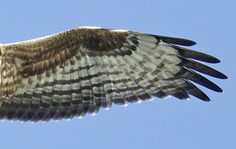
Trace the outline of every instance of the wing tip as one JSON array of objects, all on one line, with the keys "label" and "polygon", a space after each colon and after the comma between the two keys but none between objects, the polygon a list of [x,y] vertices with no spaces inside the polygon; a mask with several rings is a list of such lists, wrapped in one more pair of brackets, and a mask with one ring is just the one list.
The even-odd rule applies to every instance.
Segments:
[{"label": "wing tip", "polygon": [[228,77],[226,75],[219,71],[215,69],[203,64],[198,62],[184,57],[179,55],[176,55],[181,59],[182,63],[181,61],[180,66],[186,67],[194,70],[201,73],[214,77],[220,79],[228,79]]},{"label": "wing tip", "polygon": [[211,100],[204,92],[204,95],[202,96],[196,97],[205,102],[210,102]]},{"label": "wing tip", "polygon": [[172,37],[162,36],[155,35],[156,38],[162,40],[162,41],[167,43],[180,45],[185,46],[192,46],[197,44],[195,41],[187,39],[181,38]]},{"label": "wing tip", "polygon": [[201,52],[186,48],[174,45],[169,45],[173,48],[177,50],[178,50],[179,54],[184,57],[186,58],[190,58],[201,61],[211,63],[220,63],[221,61],[217,58],[211,55]]},{"label": "wing tip", "polygon": [[219,73],[219,74],[217,78],[222,79],[229,79],[228,76],[227,76],[224,74],[220,72]]},{"label": "wing tip", "polygon": [[188,93],[193,96],[196,97],[196,98],[206,102],[210,102],[211,101],[209,97],[207,96],[209,95],[207,95],[201,90],[199,88],[189,81],[186,82],[189,84]]},{"label": "wing tip", "polygon": [[220,63],[221,61],[221,60],[213,56],[208,55],[209,59],[209,61],[207,62],[212,63]]},{"label": "wing tip", "polygon": [[192,40],[190,40],[184,39],[186,43],[185,46],[192,46],[197,44],[198,43]]},{"label": "wing tip", "polygon": [[223,93],[223,89],[218,86],[217,85],[217,89],[216,87],[214,91],[221,93]]}]

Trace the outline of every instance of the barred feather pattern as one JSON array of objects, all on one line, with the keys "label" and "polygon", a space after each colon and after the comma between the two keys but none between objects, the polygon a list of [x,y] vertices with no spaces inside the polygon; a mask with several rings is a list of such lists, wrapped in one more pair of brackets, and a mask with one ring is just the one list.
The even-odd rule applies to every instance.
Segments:
[{"label": "barred feather pattern", "polygon": [[122,105],[147,100],[154,97],[163,98],[167,96],[173,96],[180,99],[187,99],[192,95],[204,101],[210,101],[209,97],[191,82],[199,84],[217,92],[222,92],[222,89],[212,82],[198,73],[199,72],[218,78],[223,79],[227,78],[224,74],[195,60],[203,61],[211,63],[216,63],[221,62],[216,58],[206,54],[182,47],[194,45],[196,43],[189,40],[177,38],[146,34],[137,32],[103,29],[78,28],[40,39],[14,44],[8,44],[0,46],[1,51],[0,56],[1,68],[0,93],[0,99],[2,103],[0,109],[0,119],[31,121],[46,121],[53,119],[71,118],[75,116],[82,116],[88,113],[97,113],[101,107],[106,108],[110,108],[113,103]]}]

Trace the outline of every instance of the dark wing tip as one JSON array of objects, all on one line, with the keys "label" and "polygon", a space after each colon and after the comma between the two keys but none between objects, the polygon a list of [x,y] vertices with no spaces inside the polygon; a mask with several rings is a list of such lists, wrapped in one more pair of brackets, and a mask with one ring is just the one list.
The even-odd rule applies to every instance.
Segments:
[{"label": "dark wing tip", "polygon": [[186,79],[190,80],[194,82],[207,88],[216,92],[223,92],[223,90],[217,85],[213,82],[204,77],[196,72],[187,68],[183,68],[182,71],[178,72],[180,73],[176,75],[179,76],[179,75]]},{"label": "dark wing tip", "polygon": [[206,62],[211,63],[220,63],[221,61],[217,58],[213,56],[200,52],[185,48],[173,45],[169,45],[172,47],[176,49],[177,51],[178,49],[179,54],[184,57],[186,58],[190,58]]},{"label": "dark wing tip", "polygon": [[201,99],[201,100],[206,102],[210,102],[211,100],[206,94],[199,89],[198,88],[198,92],[194,93],[189,93],[192,95],[196,97],[197,98]]},{"label": "dark wing tip", "polygon": [[202,95],[198,97],[198,98],[202,100],[202,101],[209,102],[212,100],[204,93],[206,95]]},{"label": "dark wing tip", "polygon": [[[200,99],[201,100],[206,102],[210,102],[211,100],[205,93],[201,91],[199,94],[192,93],[193,97],[194,95],[195,97]],[[200,90],[200,89],[199,88],[199,90]]]},{"label": "dark wing tip", "polygon": [[181,59],[182,62],[179,64],[182,66],[186,66],[184,67],[190,68],[197,71],[211,76],[216,78],[223,79],[227,79],[228,77],[224,74],[221,72],[210,67],[205,65],[193,60],[185,58],[181,56],[177,56]]},{"label": "dark wing tip", "polygon": [[154,38],[156,38],[163,41],[163,42],[168,43],[180,45],[185,46],[192,46],[196,44],[196,42],[194,41],[182,38],[170,37],[164,36],[154,35],[152,35],[156,37]]},{"label": "dark wing tip", "polygon": [[217,78],[222,79],[229,79],[227,78],[229,77],[224,74],[220,72],[219,73]]},{"label": "dark wing tip", "polygon": [[[213,63],[220,63],[221,61],[217,58],[213,56],[205,54],[206,55],[207,55],[209,60],[206,62]],[[201,53],[201,52],[200,51],[200,53]]]},{"label": "dark wing tip", "polygon": [[223,93],[223,89],[218,86],[217,86],[214,91],[218,92]]},{"label": "dark wing tip", "polygon": [[189,83],[189,88],[188,93],[191,95],[196,97],[197,98],[201,99],[201,100],[206,102],[210,102],[210,98],[201,90],[193,84],[191,82],[187,81],[188,85]]}]

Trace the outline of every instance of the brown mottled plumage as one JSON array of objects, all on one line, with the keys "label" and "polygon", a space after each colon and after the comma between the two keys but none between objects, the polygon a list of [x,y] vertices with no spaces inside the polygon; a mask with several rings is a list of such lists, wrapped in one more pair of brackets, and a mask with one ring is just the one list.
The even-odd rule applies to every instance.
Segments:
[{"label": "brown mottled plumage", "polygon": [[221,79],[228,78],[222,73],[196,61],[194,59],[201,61],[212,63],[216,63],[220,62],[218,59],[209,55],[178,46],[190,46],[195,44],[195,42],[184,39],[147,34],[122,30],[111,30],[99,28],[83,28],[77,28],[60,33],[37,39],[23,42],[8,44],[0,44],[0,119],[32,121],[68,118],[75,116],[82,116],[87,113],[94,113],[98,111],[100,107],[110,107],[112,103],[119,104],[123,104],[145,100],[155,97],[163,98],[169,95],[182,99],[187,99],[192,95],[204,101],[210,101],[207,95],[190,82],[192,81],[217,92],[222,92],[221,88],[196,72],[200,72]]}]

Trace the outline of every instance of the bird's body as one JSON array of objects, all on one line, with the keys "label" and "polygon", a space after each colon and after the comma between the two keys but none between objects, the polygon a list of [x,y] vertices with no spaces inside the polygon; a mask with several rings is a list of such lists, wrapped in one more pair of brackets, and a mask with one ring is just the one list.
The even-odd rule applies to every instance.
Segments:
[{"label": "bird's body", "polygon": [[80,27],[45,37],[27,41],[9,44],[0,44],[0,119],[29,120],[33,121],[44,120],[67,118],[75,116],[82,116],[87,113],[96,113],[100,107],[109,108],[113,103],[118,104],[123,104],[147,100],[153,97],[157,97],[162,98],[170,95],[182,99],[188,99],[190,94],[205,101],[209,101],[208,96],[190,82],[192,81],[218,92],[222,92],[222,89],[215,84],[199,74],[196,71],[218,78],[224,79],[228,77],[218,71],[193,60],[194,59],[211,63],[218,63],[219,60],[209,55],[178,46],[179,45],[190,46],[196,43],[189,40],[177,38],[147,34],[123,30],[111,30],[95,27]]}]

